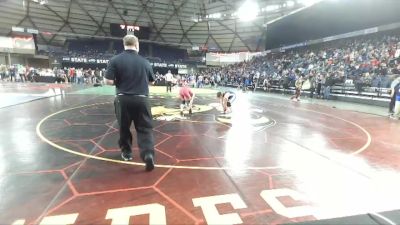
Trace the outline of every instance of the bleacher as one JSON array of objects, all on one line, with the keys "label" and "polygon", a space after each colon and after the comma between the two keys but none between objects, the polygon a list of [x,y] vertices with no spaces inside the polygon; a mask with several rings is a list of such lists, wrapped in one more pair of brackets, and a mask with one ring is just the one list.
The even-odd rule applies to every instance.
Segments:
[{"label": "bleacher", "polygon": [[[331,89],[330,100],[338,100],[348,102],[352,102],[357,103],[374,105],[379,106],[386,107],[390,101],[390,93],[389,95],[390,88],[386,86],[384,87],[362,87],[362,91],[358,91],[355,85],[351,82],[347,82],[345,83],[333,85]],[[295,87],[292,85],[285,89],[284,87],[277,82],[276,82],[269,88],[269,92],[274,93],[278,93],[291,95],[295,93]],[[310,94],[310,90],[302,90],[302,97],[308,97]],[[261,92],[268,92],[260,85],[256,86],[256,91]],[[224,86],[231,87],[238,87],[238,83],[228,83]],[[248,86],[248,90],[253,90],[254,86]],[[323,94],[323,88],[320,93]],[[314,97],[316,94],[314,91]]]}]

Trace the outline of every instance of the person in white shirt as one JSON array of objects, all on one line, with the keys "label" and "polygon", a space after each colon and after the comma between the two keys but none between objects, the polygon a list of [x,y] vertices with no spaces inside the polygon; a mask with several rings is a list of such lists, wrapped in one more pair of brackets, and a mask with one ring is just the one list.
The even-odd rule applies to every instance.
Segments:
[{"label": "person in white shirt", "polygon": [[172,85],[173,79],[174,79],[172,74],[170,70],[169,70],[167,74],[166,73],[164,77],[166,78],[165,79],[167,88],[167,92],[170,91],[168,92],[172,92]]},{"label": "person in white shirt", "polygon": [[203,77],[204,79],[203,75],[199,75],[198,77],[197,84],[197,88],[202,88],[203,84]]},{"label": "person in white shirt", "polygon": [[21,80],[21,82],[25,82],[27,81],[26,76],[26,68],[24,66],[20,65],[18,69],[19,76]]},{"label": "person in white shirt", "polygon": [[76,80],[77,82],[75,83],[79,84],[84,83],[83,80],[83,73],[82,69],[78,69],[77,71],[76,69],[76,74],[77,80]]}]

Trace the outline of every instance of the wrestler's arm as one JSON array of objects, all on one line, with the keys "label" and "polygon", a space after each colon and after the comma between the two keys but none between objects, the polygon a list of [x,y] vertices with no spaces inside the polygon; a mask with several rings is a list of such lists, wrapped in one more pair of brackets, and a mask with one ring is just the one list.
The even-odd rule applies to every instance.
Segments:
[{"label": "wrestler's arm", "polygon": [[222,99],[223,112],[225,113],[226,112],[228,107],[227,106],[228,99],[224,97]]},{"label": "wrestler's arm", "polygon": [[195,96],[195,93],[192,93],[191,99],[189,105],[191,107],[192,107]]}]

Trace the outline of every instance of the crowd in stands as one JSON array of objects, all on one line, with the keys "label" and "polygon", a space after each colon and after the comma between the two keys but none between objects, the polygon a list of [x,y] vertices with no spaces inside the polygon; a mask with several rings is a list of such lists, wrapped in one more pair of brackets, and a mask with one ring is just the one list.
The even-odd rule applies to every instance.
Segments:
[{"label": "crowd in stands", "polygon": [[[122,40],[85,40],[79,39],[81,40],[68,40],[67,43],[68,49],[67,54],[63,53],[59,54],[54,53],[49,55],[63,57],[85,58],[92,59],[110,59],[111,57],[120,53],[124,50]],[[187,57],[187,53],[185,49],[182,49],[150,43],[140,43],[140,49],[139,54],[147,59],[152,62],[173,63],[178,63],[184,61]],[[149,49],[153,49],[152,51]]]},{"label": "crowd in stands", "polygon": [[[365,87],[390,88],[391,81],[400,73],[400,35],[391,35],[379,34],[374,36],[359,37],[329,42],[323,44],[303,47],[276,53],[271,53],[256,57],[248,61],[217,68],[209,68],[194,74],[175,76],[176,83],[185,80],[195,87],[223,85],[239,86],[245,89],[249,87],[254,89],[261,88],[267,91],[274,87],[279,87],[285,89],[296,86],[297,89],[306,89],[310,91],[310,98],[315,94],[320,97],[329,98],[331,87],[337,84],[352,84],[360,94]],[[54,76],[65,82],[84,83],[95,83],[101,81],[104,73],[104,69],[82,69],[78,68],[52,69],[38,69],[15,65],[10,67],[2,65],[0,69],[1,78],[13,80],[31,80],[35,76]],[[69,55],[73,57],[83,56],[109,59],[115,53],[107,53],[104,49],[108,48],[112,49],[109,44],[99,41],[95,42],[69,42],[70,51]],[[156,73],[156,83],[163,84],[163,74]],[[301,78],[302,82],[295,83]]]},{"label": "crowd in stands", "polygon": [[303,82],[312,93],[317,92],[318,95],[322,95],[324,90],[325,98],[329,96],[330,88],[334,85],[340,83],[352,83],[360,93],[364,87],[374,87],[381,88],[389,87],[391,82],[396,74],[400,74],[400,40],[399,36],[384,36],[386,37],[368,38],[358,38],[330,43],[323,46],[310,47],[257,57],[247,62],[243,62],[221,68],[214,68],[206,70],[196,75],[203,80],[208,80],[215,81],[224,85],[263,87],[267,90],[272,86],[280,86],[286,89],[295,86],[296,80],[302,78]]}]

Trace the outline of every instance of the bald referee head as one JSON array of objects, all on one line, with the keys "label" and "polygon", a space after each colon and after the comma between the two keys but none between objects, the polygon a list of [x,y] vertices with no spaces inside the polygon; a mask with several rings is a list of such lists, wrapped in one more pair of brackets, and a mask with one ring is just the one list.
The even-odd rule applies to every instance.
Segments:
[{"label": "bald referee head", "polygon": [[121,150],[121,156],[123,160],[128,161],[132,160],[132,136],[130,129],[133,120],[137,135],[137,141],[140,151],[140,155],[142,159],[146,164],[146,170],[150,171],[154,169],[154,143],[151,108],[148,100],[149,90],[149,84],[155,81],[152,68],[149,62],[138,54],[139,48],[139,40],[133,35],[128,35],[123,38],[123,42],[125,50],[120,54],[112,58],[109,63],[106,74],[106,83],[110,85],[115,85],[116,89],[116,97],[114,103],[116,116],[119,126],[120,138],[118,142]]}]

